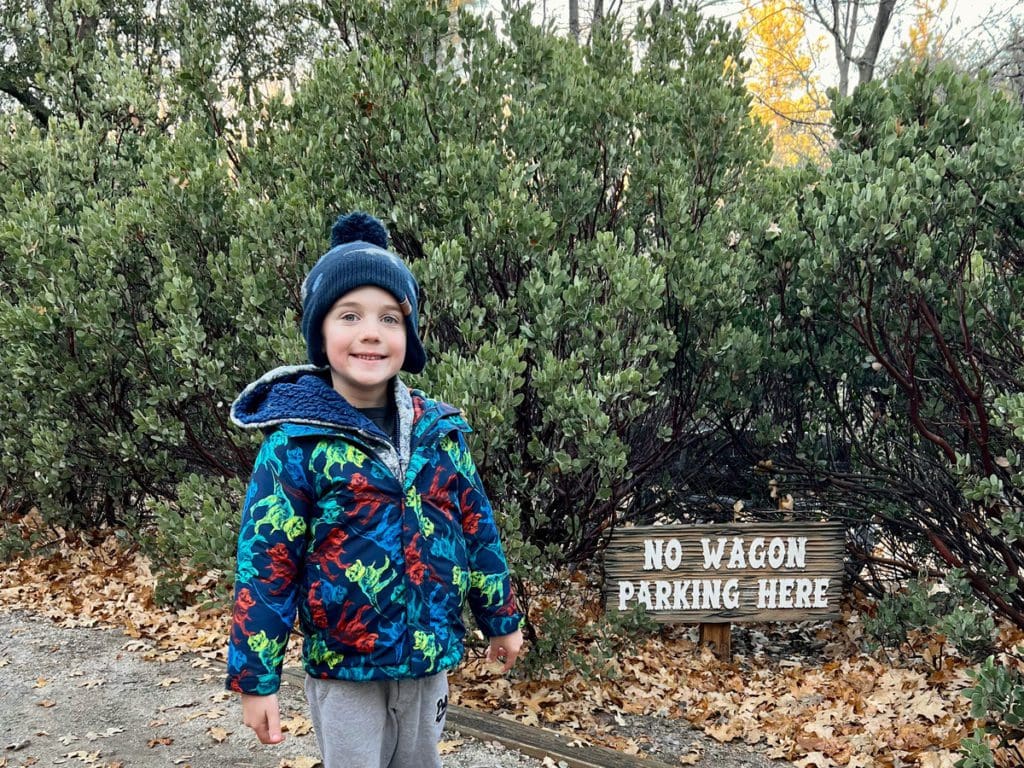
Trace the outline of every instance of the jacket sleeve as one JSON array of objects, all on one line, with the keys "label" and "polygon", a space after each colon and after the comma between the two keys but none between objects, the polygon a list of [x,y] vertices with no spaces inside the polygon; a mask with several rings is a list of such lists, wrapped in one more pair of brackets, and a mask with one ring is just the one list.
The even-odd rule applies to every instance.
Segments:
[{"label": "jacket sleeve", "polygon": [[298,587],[314,496],[304,471],[303,452],[279,429],[266,436],[256,460],[243,507],[238,541],[233,618],[228,649],[227,688],[242,693],[265,695],[276,692],[280,684],[280,672],[289,635],[295,620]]},{"label": "jacket sleeve", "polygon": [[458,432],[458,446],[461,459],[458,463],[462,525],[469,559],[470,585],[467,597],[470,608],[481,631],[488,637],[508,635],[519,628],[522,617],[517,607],[511,584],[509,570],[490,502],[485,492],[478,472],[473,462],[463,433]]}]

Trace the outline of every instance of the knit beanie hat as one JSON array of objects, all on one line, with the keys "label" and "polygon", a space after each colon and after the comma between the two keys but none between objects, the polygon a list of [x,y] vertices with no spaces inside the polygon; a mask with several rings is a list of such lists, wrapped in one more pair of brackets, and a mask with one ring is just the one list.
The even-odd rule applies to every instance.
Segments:
[{"label": "knit beanie hat", "polygon": [[418,308],[420,290],[413,274],[399,257],[387,249],[388,234],[382,223],[371,215],[358,211],[339,217],[332,228],[331,247],[315,264],[303,282],[301,294],[303,305],[302,329],[310,362],[319,367],[328,366],[322,331],[323,319],[337,300],[348,292],[363,286],[376,286],[392,294],[398,302],[405,317],[406,337],[406,351],[402,369],[411,373],[421,373],[427,360],[418,333]]}]

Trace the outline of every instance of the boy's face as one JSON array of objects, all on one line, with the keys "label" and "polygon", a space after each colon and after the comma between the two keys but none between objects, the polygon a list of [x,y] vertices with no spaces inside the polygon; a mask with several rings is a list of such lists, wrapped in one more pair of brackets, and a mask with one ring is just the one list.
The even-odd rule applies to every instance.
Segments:
[{"label": "boy's face", "polygon": [[395,297],[376,286],[363,286],[347,293],[337,300],[324,317],[322,328],[326,355],[330,366],[333,386],[355,408],[379,407],[386,405],[388,383],[400,370],[404,361],[406,349],[406,333],[404,316]]}]

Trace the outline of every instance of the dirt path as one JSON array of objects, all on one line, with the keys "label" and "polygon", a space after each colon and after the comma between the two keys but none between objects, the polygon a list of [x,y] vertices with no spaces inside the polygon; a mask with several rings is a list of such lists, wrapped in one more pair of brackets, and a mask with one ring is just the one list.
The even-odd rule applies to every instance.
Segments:
[{"label": "dirt path", "polygon": [[[118,630],[102,628],[64,628],[31,613],[0,608],[0,768],[62,765],[71,768],[316,768],[318,754],[301,685],[286,676],[281,691],[282,720],[287,730],[285,743],[271,747],[260,745],[242,724],[238,698],[223,689],[223,673],[219,665],[200,656],[163,659],[150,641],[132,640]],[[722,768],[782,768],[788,764],[770,760],[752,748],[717,743],[678,721],[648,717],[631,717],[622,723],[624,732],[646,744],[663,762]],[[556,761],[531,758],[493,742],[476,740],[448,730],[442,743],[444,768],[556,768]],[[700,758],[681,759],[696,752]]]},{"label": "dirt path", "polygon": [[[190,768],[314,768],[319,754],[307,720],[304,696],[299,686],[286,682],[281,692],[282,716],[291,729],[282,745],[261,746],[241,723],[237,697],[223,690],[223,675],[214,664],[197,659],[156,662],[145,659],[155,655],[149,643],[133,641],[114,629],[65,629],[25,613],[0,611],[0,768],[63,765],[73,768],[144,768],[160,766]],[[539,768],[542,763],[501,747],[447,733],[445,768]]]}]

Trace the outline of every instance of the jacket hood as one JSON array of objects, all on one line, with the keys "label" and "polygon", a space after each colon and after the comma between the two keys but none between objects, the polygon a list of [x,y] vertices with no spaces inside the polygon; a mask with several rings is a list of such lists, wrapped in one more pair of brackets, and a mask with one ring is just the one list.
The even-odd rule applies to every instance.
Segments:
[{"label": "jacket hood", "polygon": [[[247,429],[264,429],[286,423],[302,424],[333,429],[371,429],[369,420],[349,404],[332,386],[328,369],[311,365],[276,367],[248,385],[231,405],[230,418],[237,426]],[[412,393],[397,376],[393,381],[395,399],[403,429],[410,429],[413,418]],[[438,401],[427,398],[417,391],[424,416],[431,411],[436,417],[460,415],[459,409]]]},{"label": "jacket hood", "polygon": [[[270,371],[247,386],[232,404],[230,417],[237,426],[248,429],[262,429],[288,422],[335,428],[358,427],[356,412],[332,386],[326,369],[311,365],[279,367]],[[395,380],[395,386],[405,387]]]}]

